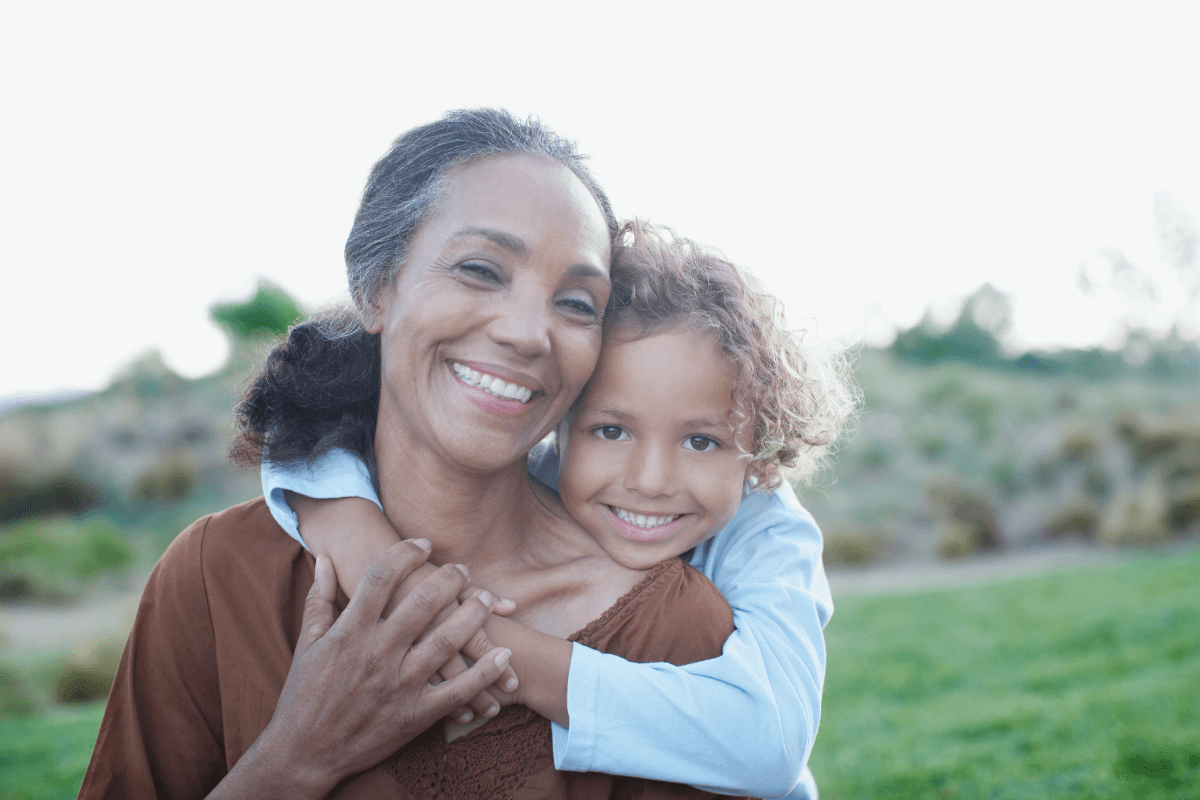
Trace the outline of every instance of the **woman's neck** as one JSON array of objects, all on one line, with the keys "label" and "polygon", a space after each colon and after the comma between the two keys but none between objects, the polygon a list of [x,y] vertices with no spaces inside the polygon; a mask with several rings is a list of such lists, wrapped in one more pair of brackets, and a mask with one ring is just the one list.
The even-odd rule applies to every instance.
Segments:
[{"label": "woman's neck", "polygon": [[381,423],[375,441],[380,496],[386,516],[394,528],[406,538],[428,538],[433,545],[431,560],[439,564],[462,563],[470,569],[473,582],[518,603],[514,618],[541,631],[564,637],[596,618],[640,579],[640,572],[624,569],[609,557],[588,533],[569,517],[552,491],[536,485],[526,472],[525,460],[487,472],[458,464],[418,442],[405,438],[400,427]]},{"label": "woman's neck", "polygon": [[406,538],[428,538],[433,546],[432,559],[439,563],[487,564],[502,560],[520,546],[520,532],[514,523],[533,501],[523,461],[496,472],[484,474],[460,468],[419,449],[394,447],[376,439],[376,457],[381,502],[389,521]]}]

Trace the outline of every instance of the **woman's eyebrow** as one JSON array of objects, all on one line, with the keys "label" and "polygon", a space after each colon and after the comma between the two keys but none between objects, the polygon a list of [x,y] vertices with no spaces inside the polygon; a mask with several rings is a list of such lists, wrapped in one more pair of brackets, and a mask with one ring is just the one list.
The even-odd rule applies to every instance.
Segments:
[{"label": "woman's eyebrow", "polygon": [[485,238],[504,249],[509,251],[518,256],[525,257],[528,253],[528,248],[522,239],[512,234],[500,230],[481,228],[465,228],[455,233],[451,238],[454,239],[471,236],[477,236]]},{"label": "woman's eyebrow", "polygon": [[577,263],[568,268],[566,272],[567,277],[593,278],[601,280],[607,285],[611,285],[611,280],[609,274],[603,270],[591,264],[585,263]]}]

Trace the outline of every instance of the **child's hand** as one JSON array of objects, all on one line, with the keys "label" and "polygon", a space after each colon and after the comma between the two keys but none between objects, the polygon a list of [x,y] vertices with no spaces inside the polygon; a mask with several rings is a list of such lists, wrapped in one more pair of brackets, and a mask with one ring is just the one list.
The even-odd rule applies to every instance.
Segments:
[{"label": "child's hand", "polygon": [[[490,689],[481,692],[465,706],[454,709],[449,718],[456,723],[468,723],[477,716],[489,718],[496,716],[502,707],[513,703],[513,694],[519,685],[517,675],[511,666],[507,666]],[[480,628],[456,655],[452,656],[438,671],[441,680],[448,681],[469,668],[468,658],[472,663],[495,649],[484,629]],[[458,603],[449,605],[439,613],[430,627],[431,631],[459,605],[476,598],[485,605],[489,606],[494,614],[505,616],[515,611],[515,604],[510,600],[496,597],[485,590],[475,586],[470,586],[458,596]]]}]

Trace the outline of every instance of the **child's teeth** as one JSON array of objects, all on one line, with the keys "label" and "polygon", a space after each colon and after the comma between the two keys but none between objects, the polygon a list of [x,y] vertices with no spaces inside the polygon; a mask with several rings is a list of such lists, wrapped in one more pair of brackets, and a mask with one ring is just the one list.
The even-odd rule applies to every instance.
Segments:
[{"label": "child's teeth", "polygon": [[677,519],[679,515],[661,516],[650,516],[632,513],[617,507],[610,506],[616,516],[626,522],[645,528],[649,528],[656,527],[667,524]]},{"label": "child's teeth", "polygon": [[514,383],[508,382],[500,378],[482,373],[457,362],[450,362],[453,371],[465,382],[499,398],[515,400],[526,404],[532,396],[532,390]]}]

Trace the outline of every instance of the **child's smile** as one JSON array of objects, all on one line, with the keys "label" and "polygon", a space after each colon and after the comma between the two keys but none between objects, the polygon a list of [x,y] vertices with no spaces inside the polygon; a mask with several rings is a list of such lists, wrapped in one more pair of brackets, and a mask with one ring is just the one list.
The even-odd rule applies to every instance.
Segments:
[{"label": "child's smile", "polygon": [[748,470],[744,437],[736,431],[732,389],[737,370],[710,334],[675,325],[641,337],[620,330],[607,338],[580,409],[570,424],[559,482],[560,494],[569,513],[622,565],[641,570],[684,552],[718,531],[737,511]]}]

